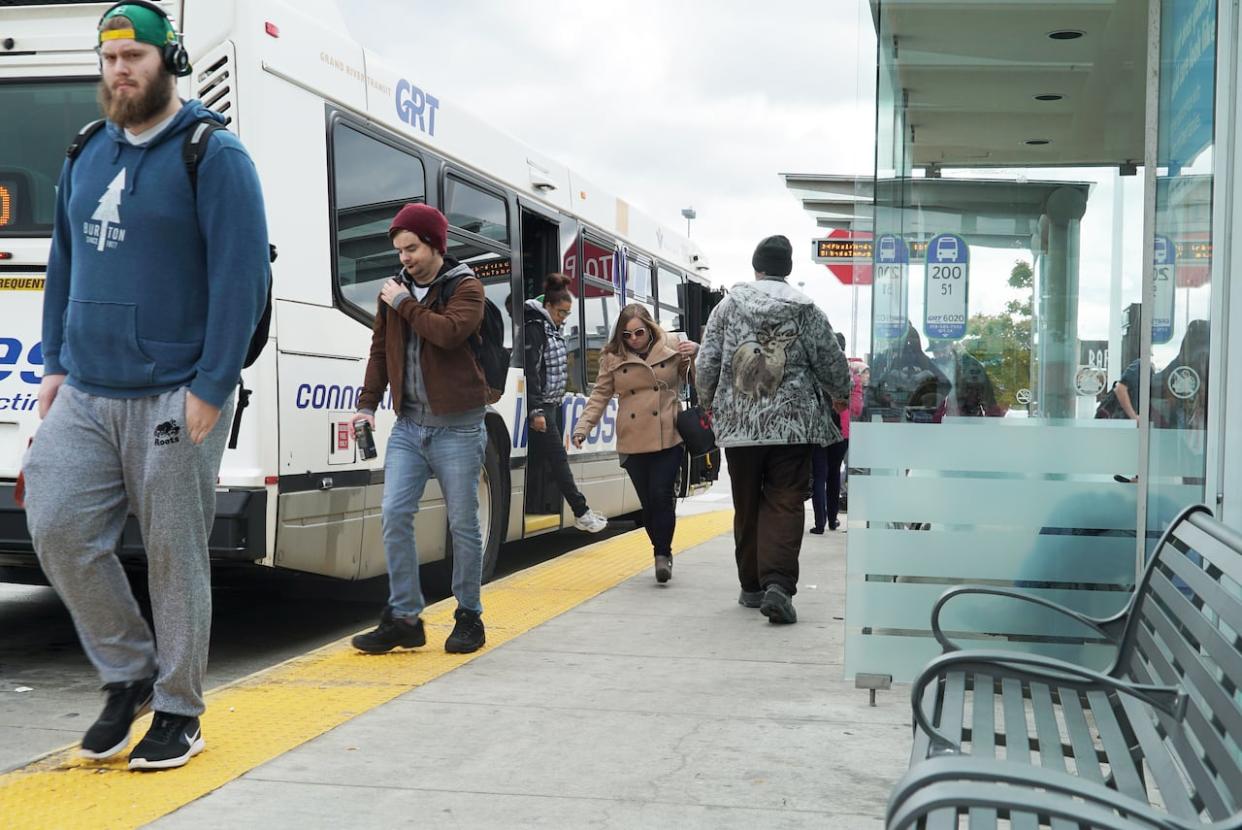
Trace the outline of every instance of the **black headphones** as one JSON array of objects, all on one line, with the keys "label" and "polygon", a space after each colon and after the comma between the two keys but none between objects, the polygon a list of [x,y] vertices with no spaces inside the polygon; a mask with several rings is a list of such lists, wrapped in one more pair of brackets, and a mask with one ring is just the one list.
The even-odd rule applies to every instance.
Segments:
[{"label": "black headphones", "polygon": [[[178,77],[185,77],[192,71],[188,54],[178,34],[177,40],[160,47],[163,65],[169,72]],[[175,30],[167,13],[159,6],[147,0],[120,0],[104,11],[97,25],[97,29],[112,12],[121,6],[139,6],[157,14],[166,21],[171,29]]]}]

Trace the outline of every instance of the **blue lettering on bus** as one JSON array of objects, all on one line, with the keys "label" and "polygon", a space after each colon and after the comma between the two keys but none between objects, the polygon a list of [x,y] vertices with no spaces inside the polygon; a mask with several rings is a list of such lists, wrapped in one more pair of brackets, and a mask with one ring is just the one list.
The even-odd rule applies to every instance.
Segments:
[{"label": "blue lettering on bus", "polygon": [[[336,385],[301,383],[296,389],[294,401],[296,408],[301,409],[339,411],[351,411],[355,410],[364,388],[350,385]],[[380,404],[379,409],[391,409],[391,392],[386,392]]]},{"label": "blue lettering on bus", "polygon": [[[37,342],[27,350],[24,344],[18,338],[0,337],[0,381],[6,380],[14,374],[13,369],[3,367],[17,367],[23,354],[27,355],[25,365],[41,368],[44,364],[42,342]],[[37,385],[41,382],[42,374],[28,369],[19,372],[20,380],[28,384]]]},{"label": "blue lettering on bus", "polygon": [[395,103],[398,119],[432,137],[435,132],[435,118],[439,103],[438,99],[403,78],[396,85]]}]

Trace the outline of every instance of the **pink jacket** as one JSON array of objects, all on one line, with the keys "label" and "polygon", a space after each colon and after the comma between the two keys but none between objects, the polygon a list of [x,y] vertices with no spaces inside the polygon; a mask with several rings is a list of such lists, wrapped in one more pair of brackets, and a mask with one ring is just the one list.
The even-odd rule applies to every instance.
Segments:
[{"label": "pink jacket", "polygon": [[850,423],[851,417],[857,417],[862,414],[863,400],[863,393],[861,376],[856,373],[853,377],[853,384],[848,408],[840,413],[841,429],[842,437],[848,440],[850,433]]}]

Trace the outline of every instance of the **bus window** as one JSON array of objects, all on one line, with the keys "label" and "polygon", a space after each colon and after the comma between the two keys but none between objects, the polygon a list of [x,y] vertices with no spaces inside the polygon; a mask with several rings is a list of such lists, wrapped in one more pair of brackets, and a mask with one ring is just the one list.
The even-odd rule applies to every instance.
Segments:
[{"label": "bus window", "polygon": [[658,321],[662,327],[667,331],[685,332],[685,327],[684,318],[680,309],[662,305],[659,308],[659,316]]},{"label": "bus window", "polygon": [[[587,386],[592,386],[597,378],[601,350],[611,336],[620,310],[614,291],[612,287],[588,281],[584,284],[580,301],[583,307],[584,328],[581,337],[585,342],[586,347],[585,364]],[[572,347],[577,348],[577,338]],[[567,337],[567,349],[571,346]]]},{"label": "bus window", "polygon": [[95,99],[97,83],[90,80],[51,80],[32,82],[3,82],[0,86],[0,109],[5,127],[0,133],[0,235],[51,235],[56,199],[56,186],[65,158],[65,150],[81,126],[99,117],[99,109]]},{"label": "bus window", "polygon": [[631,257],[628,261],[627,272],[627,292],[640,301],[648,300],[654,296],[654,289],[652,285],[651,265]]},{"label": "bus window", "polygon": [[445,213],[451,225],[493,240],[508,244],[509,236],[506,204],[503,199],[450,176],[446,186]]},{"label": "bus window", "polygon": [[681,306],[678,290],[683,280],[679,273],[661,265],[658,268],[658,301],[662,306],[671,307]]},{"label": "bus window", "polygon": [[380,284],[399,270],[400,264],[387,233],[393,217],[405,203],[425,202],[425,180],[423,166],[418,157],[362,133],[339,122],[333,132],[335,239],[337,266],[337,284],[343,299],[368,315],[374,315]]}]

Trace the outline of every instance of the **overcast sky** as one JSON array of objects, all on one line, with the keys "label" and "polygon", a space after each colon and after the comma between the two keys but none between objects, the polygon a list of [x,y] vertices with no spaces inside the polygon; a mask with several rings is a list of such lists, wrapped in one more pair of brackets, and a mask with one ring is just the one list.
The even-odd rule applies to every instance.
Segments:
[{"label": "overcast sky", "polygon": [[698,211],[690,232],[709,257],[713,282],[727,284],[754,277],[749,258],[759,238],[776,233],[788,235],[796,249],[791,283],[803,282],[840,330],[849,331],[850,292],[809,258],[810,239],[821,233],[784,186],[779,172],[869,174],[873,165],[874,34],[865,0],[787,0],[763,5],[735,0],[584,2],[577,0],[479,1],[450,4],[428,0],[337,0],[355,38],[418,76],[418,83],[482,117],[684,233],[683,207]]}]

